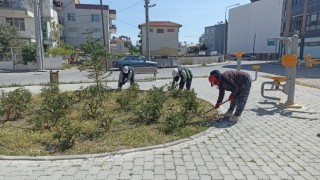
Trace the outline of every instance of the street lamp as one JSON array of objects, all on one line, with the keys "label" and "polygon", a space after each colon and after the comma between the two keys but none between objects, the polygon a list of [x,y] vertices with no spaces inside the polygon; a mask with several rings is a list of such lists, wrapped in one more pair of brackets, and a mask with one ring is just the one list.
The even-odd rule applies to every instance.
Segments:
[{"label": "street lamp", "polygon": [[230,5],[226,7],[225,8],[225,21],[224,36],[223,52],[224,56],[226,54],[227,40],[227,9],[231,7],[240,5],[240,3],[235,4],[231,5]]},{"label": "street lamp", "polygon": [[149,35],[150,31],[149,20],[149,13],[148,8],[151,7],[157,6],[155,5],[157,4],[149,5],[149,0],[145,0],[145,7],[146,23],[146,46],[147,58],[148,60],[152,59],[150,57],[150,44]]}]

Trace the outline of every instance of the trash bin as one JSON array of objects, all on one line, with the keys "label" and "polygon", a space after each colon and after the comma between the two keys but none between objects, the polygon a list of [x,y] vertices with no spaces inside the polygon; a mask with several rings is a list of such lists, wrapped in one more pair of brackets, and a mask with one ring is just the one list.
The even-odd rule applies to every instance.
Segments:
[{"label": "trash bin", "polygon": [[59,81],[59,70],[55,72],[54,73],[51,69],[50,74],[50,83],[57,83],[58,85]]}]

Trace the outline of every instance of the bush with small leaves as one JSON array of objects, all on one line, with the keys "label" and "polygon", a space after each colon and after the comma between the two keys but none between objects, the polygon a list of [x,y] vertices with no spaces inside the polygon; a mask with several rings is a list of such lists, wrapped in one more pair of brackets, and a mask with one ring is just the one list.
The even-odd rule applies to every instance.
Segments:
[{"label": "bush with small leaves", "polygon": [[101,107],[103,102],[107,97],[107,89],[101,84],[97,86],[96,85],[92,85],[82,89],[81,91],[78,91],[78,98],[81,99],[82,104],[83,102],[83,106],[82,117],[85,119],[91,119],[96,118],[99,114],[99,110]]},{"label": "bush with small leaves", "polygon": [[27,110],[30,105],[31,99],[32,99],[32,95],[30,91],[22,87],[19,88],[14,90],[7,93],[2,92],[2,94],[0,97],[0,115],[6,117],[6,120],[15,120],[21,117],[26,110]]},{"label": "bush with small leaves", "polygon": [[193,88],[192,90],[188,91],[180,91],[181,95],[180,99],[181,99],[182,106],[186,112],[191,111],[194,113],[197,113],[199,107],[199,103],[197,99],[196,93]]},{"label": "bush with small leaves", "polygon": [[66,151],[66,150],[71,148],[74,144],[75,140],[79,135],[79,128],[72,126],[71,122],[69,120],[63,119],[58,123],[58,125],[55,130],[55,132],[53,136],[54,139],[58,140],[58,142],[57,149],[61,151],[62,152]]},{"label": "bush with small leaves", "polygon": [[186,126],[189,119],[190,119],[187,114],[182,111],[176,111],[178,112],[172,111],[170,111],[165,119],[164,123],[163,124],[162,131],[167,134],[169,134],[177,130]]},{"label": "bush with small leaves", "polygon": [[161,115],[161,110],[165,101],[166,101],[166,95],[164,89],[165,87],[163,86],[159,88],[158,88],[154,86],[152,89],[147,91],[147,95],[145,99],[141,100],[135,107],[134,113],[144,120],[146,120],[150,123],[158,121]]},{"label": "bush with small leaves", "polygon": [[55,126],[56,126],[59,121],[66,116],[67,112],[71,109],[68,109],[73,105],[75,101],[73,97],[70,93],[65,92],[61,93],[59,90],[59,86],[53,83],[50,87],[42,89],[41,96],[43,100],[39,110],[36,111],[35,116],[30,122],[36,130],[45,129],[50,129],[50,130]]},{"label": "bush with small leaves", "polygon": [[118,97],[117,95],[116,101],[119,106],[125,110],[129,110],[135,102],[137,100],[138,94],[140,90],[140,89],[138,84],[133,84],[127,89],[122,90],[121,94]]}]

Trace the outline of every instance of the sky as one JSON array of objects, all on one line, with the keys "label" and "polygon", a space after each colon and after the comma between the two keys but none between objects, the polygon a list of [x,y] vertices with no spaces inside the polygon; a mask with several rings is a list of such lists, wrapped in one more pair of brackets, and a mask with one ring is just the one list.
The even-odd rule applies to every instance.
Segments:
[{"label": "sky", "polygon": [[[156,6],[149,8],[149,21],[170,21],[182,25],[179,32],[179,42],[187,42],[187,44],[196,44],[199,42],[199,38],[204,32],[205,27],[215,25],[219,22],[224,21],[226,11],[237,6],[226,8],[228,6],[234,5],[238,3],[242,5],[250,3],[250,0],[150,0],[149,6],[155,4]],[[110,9],[116,10],[116,20],[113,20],[112,24],[116,25],[117,29],[117,33],[111,35],[117,37],[122,35],[130,37],[133,44],[140,39],[138,37],[139,32],[138,25],[144,23],[145,23],[145,10],[144,8],[145,0],[103,0],[103,5],[108,5]],[[100,0],[80,0],[81,4],[100,4]],[[228,19],[228,12],[227,17]]]}]

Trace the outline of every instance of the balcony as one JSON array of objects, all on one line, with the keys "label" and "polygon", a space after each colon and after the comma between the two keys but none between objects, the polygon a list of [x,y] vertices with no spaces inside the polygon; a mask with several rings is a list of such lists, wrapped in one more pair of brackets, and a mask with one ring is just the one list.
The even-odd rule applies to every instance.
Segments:
[{"label": "balcony", "polygon": [[109,10],[109,17],[111,20],[115,20],[116,18],[116,10]]},{"label": "balcony", "polygon": [[32,0],[0,0],[0,10],[1,14],[6,16],[7,17],[34,17],[34,12],[33,14],[34,8],[34,6]]},{"label": "balcony", "polygon": [[109,25],[109,33],[111,34],[112,33],[116,33],[117,29],[115,25],[111,25],[110,27]]}]

